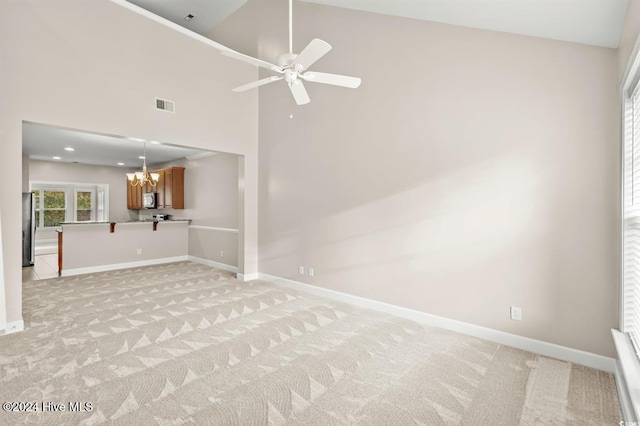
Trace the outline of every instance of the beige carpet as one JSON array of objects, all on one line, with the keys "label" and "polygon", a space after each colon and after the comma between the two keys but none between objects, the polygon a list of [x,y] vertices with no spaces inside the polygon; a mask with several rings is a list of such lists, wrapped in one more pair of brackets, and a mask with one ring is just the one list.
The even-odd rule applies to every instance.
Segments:
[{"label": "beige carpet", "polygon": [[[316,425],[449,425],[617,425],[621,419],[613,375],[386,315],[330,301],[262,282],[239,283],[229,273],[186,262],[82,276],[24,283],[25,332],[0,337],[0,401],[36,402],[37,412],[22,413],[0,412],[0,425],[31,423],[55,425],[70,424],[173,425],[177,424],[246,425],[287,424]],[[69,411],[69,402],[91,403],[91,411]],[[55,404],[63,404],[65,411],[51,411]]]}]

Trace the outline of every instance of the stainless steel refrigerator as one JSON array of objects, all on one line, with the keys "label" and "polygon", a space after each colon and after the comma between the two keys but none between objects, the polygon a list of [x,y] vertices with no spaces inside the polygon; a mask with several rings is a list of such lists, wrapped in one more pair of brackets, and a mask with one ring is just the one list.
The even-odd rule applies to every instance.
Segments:
[{"label": "stainless steel refrigerator", "polygon": [[22,225],[23,247],[23,255],[22,266],[33,266],[35,259],[35,232],[36,230],[35,215],[34,194],[32,192],[22,193]]}]

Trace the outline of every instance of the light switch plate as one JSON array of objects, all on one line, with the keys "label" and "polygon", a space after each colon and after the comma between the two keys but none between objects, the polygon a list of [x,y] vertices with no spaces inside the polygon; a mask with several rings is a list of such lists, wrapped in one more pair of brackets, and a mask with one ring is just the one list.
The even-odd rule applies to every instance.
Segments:
[{"label": "light switch plate", "polygon": [[521,321],[522,319],[522,312],[520,307],[511,306],[510,309],[510,315],[512,320]]}]

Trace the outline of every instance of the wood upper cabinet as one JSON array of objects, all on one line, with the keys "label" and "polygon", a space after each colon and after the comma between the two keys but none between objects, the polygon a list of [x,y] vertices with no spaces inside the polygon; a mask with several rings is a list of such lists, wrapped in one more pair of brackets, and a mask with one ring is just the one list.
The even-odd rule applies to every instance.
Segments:
[{"label": "wood upper cabinet", "polygon": [[136,186],[132,187],[127,179],[127,209],[143,209],[143,203],[142,194],[146,192],[157,192],[157,208],[162,209],[166,208],[181,209],[185,209],[184,184],[184,167],[173,167],[169,168],[149,171],[160,175],[155,189],[147,185],[144,187]]},{"label": "wood upper cabinet", "polygon": [[154,170],[154,172],[159,173],[159,180],[156,189],[158,196],[158,208],[162,208],[185,209],[184,182],[184,177],[185,167],[172,167],[166,169]]},{"label": "wood upper cabinet", "polygon": [[127,190],[127,209],[143,209],[142,202],[143,204],[142,197],[142,189],[139,185],[133,186],[131,185],[128,179],[126,180]]}]

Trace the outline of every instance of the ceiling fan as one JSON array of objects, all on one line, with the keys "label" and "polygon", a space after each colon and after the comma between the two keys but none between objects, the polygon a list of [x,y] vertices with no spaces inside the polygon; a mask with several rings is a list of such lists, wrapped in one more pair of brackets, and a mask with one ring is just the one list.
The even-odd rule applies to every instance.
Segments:
[{"label": "ceiling fan", "polygon": [[287,83],[296,103],[302,105],[309,103],[310,98],[301,80],[350,88],[356,88],[360,86],[362,79],[355,77],[311,71],[307,69],[332,49],[331,45],[320,39],[314,39],[298,54],[293,54],[292,27],[292,0],[289,0],[289,52],[279,56],[276,65],[232,50],[221,50],[223,55],[265,68],[281,75],[272,76],[234,88],[234,92],[242,92],[283,79]]}]

